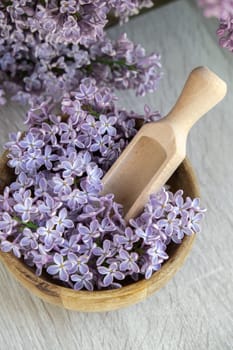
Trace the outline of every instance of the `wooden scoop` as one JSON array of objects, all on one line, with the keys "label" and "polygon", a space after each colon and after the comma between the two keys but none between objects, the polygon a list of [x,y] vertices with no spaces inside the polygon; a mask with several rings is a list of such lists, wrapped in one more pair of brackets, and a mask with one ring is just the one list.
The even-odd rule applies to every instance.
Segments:
[{"label": "wooden scoop", "polygon": [[150,194],[155,193],[165,184],[172,174],[184,159],[186,152],[186,141],[188,133],[195,122],[224,98],[227,89],[226,83],[206,67],[198,67],[192,71],[177,102],[169,114],[160,121],[146,124],[142,127],[104,177],[103,182],[104,186],[102,194],[113,193],[117,202],[123,205],[124,212],[126,221],[140,214],[145,204],[148,200]]}]

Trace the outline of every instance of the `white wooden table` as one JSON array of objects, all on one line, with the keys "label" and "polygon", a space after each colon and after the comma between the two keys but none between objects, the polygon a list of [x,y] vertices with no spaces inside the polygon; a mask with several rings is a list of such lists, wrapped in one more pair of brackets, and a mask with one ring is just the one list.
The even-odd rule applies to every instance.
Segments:
[{"label": "white wooden table", "polygon": [[[175,3],[132,20],[123,27],[110,29],[113,37],[125,30],[133,40],[144,45],[148,51],[156,50],[161,53],[165,75],[158,92],[143,99],[137,99],[131,94],[122,94],[121,104],[141,111],[145,102],[159,109],[165,114],[175,101],[189,71],[194,67],[200,65],[207,65],[225,79],[229,86],[229,93],[225,101],[196,125],[191,133],[188,146],[188,155],[192,162],[200,182],[203,203],[208,210],[202,233],[198,235],[194,248],[182,269],[164,288],[142,303],[116,312],[99,314],[87,314],[67,311],[44,303],[24,290],[6,271],[4,267],[0,266],[0,350],[23,349],[70,349],[98,350],[106,349],[123,350],[136,349],[150,350],[155,349],[172,350],[177,349],[222,350],[233,349],[233,265],[232,261],[233,235],[233,106],[232,102],[233,56],[225,52],[218,47],[214,34],[215,22],[210,22],[203,18],[192,2],[183,0]],[[0,135],[1,145],[6,141],[8,132],[22,129],[23,109],[12,104],[2,110]]]}]

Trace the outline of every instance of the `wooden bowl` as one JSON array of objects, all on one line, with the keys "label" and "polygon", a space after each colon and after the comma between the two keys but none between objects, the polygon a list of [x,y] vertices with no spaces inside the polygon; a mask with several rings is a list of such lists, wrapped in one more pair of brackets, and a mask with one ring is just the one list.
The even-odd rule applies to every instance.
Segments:
[{"label": "wooden bowl", "polygon": [[[165,285],[174,275],[184,262],[192,247],[195,237],[195,235],[185,237],[180,245],[174,244],[170,244],[168,249],[169,259],[163,264],[161,269],[153,274],[149,280],[143,279],[139,281],[123,287],[119,289],[103,291],[75,291],[71,289],[59,286],[45,276],[36,276],[33,269],[24,264],[23,260],[19,260],[10,253],[6,253],[0,252],[0,258],[5,266],[22,285],[35,295],[45,301],[67,309],[89,312],[97,312],[115,310],[138,302],[144,299]],[[169,181],[172,191],[183,189],[185,195],[192,197],[198,197],[199,193],[197,181],[190,163],[186,158],[173,175]],[[0,159],[0,191],[13,180],[14,176],[11,169],[7,167],[7,158],[5,153]]]}]

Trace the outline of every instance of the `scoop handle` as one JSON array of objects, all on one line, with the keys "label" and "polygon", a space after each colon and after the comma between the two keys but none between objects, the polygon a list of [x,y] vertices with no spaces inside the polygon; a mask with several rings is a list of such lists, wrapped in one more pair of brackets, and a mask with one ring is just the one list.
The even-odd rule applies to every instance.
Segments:
[{"label": "scoop handle", "polygon": [[185,84],[180,96],[175,105],[165,119],[176,126],[177,126],[187,133],[188,133],[192,126],[206,113],[223,99],[225,95],[227,90],[227,86],[225,82],[221,79],[214,73],[206,67],[198,67],[193,70],[190,74]]}]

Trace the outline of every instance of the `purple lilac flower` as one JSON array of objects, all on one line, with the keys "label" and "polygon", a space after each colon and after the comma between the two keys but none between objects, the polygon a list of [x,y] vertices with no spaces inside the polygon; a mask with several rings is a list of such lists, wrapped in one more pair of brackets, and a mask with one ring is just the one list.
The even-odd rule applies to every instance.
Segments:
[{"label": "purple lilac flower", "polygon": [[181,214],[187,211],[187,209],[190,209],[192,202],[191,198],[187,198],[185,202],[183,196],[183,192],[184,191],[180,190],[179,191],[178,190],[174,196],[174,200],[176,205],[175,209],[177,212],[177,213]]},{"label": "purple lilac flower", "polygon": [[196,233],[200,232],[200,226],[199,224],[203,218],[203,213],[196,213],[192,210],[191,209],[189,216],[189,223],[188,227],[194,232]]},{"label": "purple lilac flower", "polygon": [[98,258],[96,262],[97,266],[101,265],[104,261],[107,258],[112,256],[113,254],[112,250],[111,249],[111,242],[107,239],[103,241],[103,248],[97,247],[96,246],[93,250],[93,254],[96,256],[98,256]]},{"label": "purple lilac flower", "polygon": [[[167,236],[171,236],[174,230],[176,230],[176,229],[179,224],[179,219],[177,219],[177,213],[175,209],[174,211],[168,213],[167,217],[164,219],[159,220],[158,223],[159,227],[163,228],[164,229]],[[176,207],[174,208],[176,209]]]},{"label": "purple lilac flower", "polygon": [[168,256],[166,252],[165,251],[167,247],[166,246],[164,243],[158,240],[157,242],[156,240],[152,247],[147,250],[148,255],[150,255],[152,259],[152,263],[155,264],[160,264],[163,260],[168,259]]},{"label": "purple lilac flower", "polygon": [[72,14],[77,13],[75,12],[79,10],[79,7],[76,1],[74,0],[69,1],[65,0],[62,0],[61,3],[60,12],[63,13],[67,13]]},{"label": "purple lilac flower", "polygon": [[33,150],[37,148],[39,149],[43,146],[43,142],[42,140],[38,140],[32,133],[27,133],[23,140],[19,142],[20,147],[30,150]]},{"label": "purple lilac flower", "polygon": [[89,259],[92,255],[94,248],[95,250],[96,244],[97,243],[90,241],[86,243],[80,245],[80,248],[79,253],[89,257]]},{"label": "purple lilac flower", "polygon": [[[164,213],[166,211],[170,211],[171,209],[172,208],[170,203],[169,202],[169,195],[167,191],[163,188],[155,195],[151,195],[149,204],[147,206],[149,212],[156,218],[157,218],[161,217]],[[156,210],[153,209],[156,208]]]},{"label": "purple lilac flower", "polygon": [[62,206],[62,202],[58,201],[56,201],[47,193],[45,196],[45,197],[44,201],[38,203],[40,203],[38,206],[38,211],[42,214],[46,214],[52,217],[56,214],[57,210],[58,209]]},{"label": "purple lilac flower", "polygon": [[37,229],[37,233],[38,233],[40,237],[43,237],[43,241],[45,245],[45,247],[50,249],[52,246],[54,242],[59,236],[59,231],[55,230],[55,226],[52,220],[48,220],[46,223],[45,227],[41,227]]},{"label": "purple lilac flower", "polygon": [[67,201],[67,205],[68,205],[70,209],[74,210],[75,209],[81,205],[83,205],[87,203],[87,196],[84,192],[79,190],[80,189],[74,189],[70,194],[64,195],[62,196],[62,200]]},{"label": "purple lilac flower", "polygon": [[200,198],[194,198],[192,201],[190,208],[191,208],[195,211],[204,213],[205,211],[206,213],[206,209],[201,207],[200,204]]},{"label": "purple lilac flower", "polygon": [[101,188],[101,183],[100,179],[101,179],[103,175],[103,171],[97,166],[95,165],[94,167],[89,165],[86,167],[87,177],[87,181],[97,186],[97,188]]},{"label": "purple lilac flower", "polygon": [[70,238],[69,240],[64,240],[60,245],[62,249],[60,250],[61,254],[65,256],[66,255],[71,252],[74,253],[78,253],[80,249],[80,245],[77,243],[79,242],[81,237],[77,234],[73,234]]},{"label": "purple lilac flower", "polygon": [[82,274],[82,275],[87,273],[89,270],[89,268],[87,264],[89,259],[90,258],[86,255],[82,255],[78,256],[72,252],[68,254],[68,258],[72,265],[71,273],[74,273],[78,271],[78,272]]},{"label": "purple lilac flower", "polygon": [[91,115],[88,115],[86,118],[86,119],[82,125],[81,126],[82,130],[89,133],[92,136],[96,136],[98,132],[98,123],[96,119]]},{"label": "purple lilac flower", "polygon": [[75,138],[76,134],[74,127],[75,123],[73,120],[73,118],[69,118],[66,122],[60,122],[59,125],[59,133],[61,136],[60,142],[63,143],[70,143]]},{"label": "purple lilac flower", "polygon": [[[157,224],[153,224],[153,226],[151,225],[147,225],[145,228],[141,227],[136,228],[135,233],[136,235],[144,240],[146,244],[149,244],[154,241],[160,239],[161,235],[161,232],[159,227]],[[131,223],[134,224],[134,222]],[[165,237],[167,237],[166,235]]]},{"label": "purple lilac flower", "polygon": [[140,272],[139,266],[138,266],[136,262],[138,259],[138,254],[133,252],[134,253],[129,253],[128,251],[124,250],[120,250],[119,255],[120,258],[122,262],[119,264],[120,271],[124,271],[128,270],[133,272],[136,273]]},{"label": "purple lilac flower", "polygon": [[33,258],[33,263],[35,264],[36,268],[36,273],[39,277],[40,276],[44,267],[48,265],[46,264],[53,262],[53,260],[52,256],[48,254],[48,253],[45,249],[44,245],[40,243],[37,250],[33,250],[31,253]]},{"label": "purple lilac flower", "polygon": [[105,135],[103,136],[97,135],[95,138],[95,142],[91,145],[90,150],[92,152],[100,151],[101,154],[103,154],[107,152],[109,143],[110,143],[110,139],[109,136]]},{"label": "purple lilac flower", "polygon": [[24,222],[28,222],[30,220],[31,214],[33,214],[37,212],[39,210],[33,204],[33,202],[31,198],[27,197],[24,201],[24,202],[14,205],[14,209],[16,212],[21,214],[22,219]]},{"label": "purple lilac flower", "polygon": [[45,167],[49,170],[51,170],[53,166],[53,165],[52,161],[53,162],[57,160],[58,160],[58,156],[56,154],[52,154],[52,150],[51,146],[47,145],[45,148],[44,155],[43,154],[44,163]]},{"label": "purple lilac flower", "polygon": [[74,281],[75,282],[74,287],[75,290],[80,290],[84,288],[90,291],[94,290],[93,289],[93,282],[92,284],[93,274],[90,272],[88,272],[82,275],[75,274],[71,276],[72,281]]},{"label": "purple lilac flower", "polygon": [[184,237],[186,235],[190,236],[193,232],[189,226],[189,212],[183,212],[181,215],[178,226],[176,227],[171,236],[172,240],[176,243],[181,243],[181,241]]},{"label": "purple lilac flower", "polygon": [[[40,168],[40,167],[43,163],[43,157],[40,149],[29,149],[25,154],[25,164],[22,164],[22,168],[25,165],[26,170],[31,174],[35,172],[36,170]],[[23,169],[24,171],[24,168]]]},{"label": "purple lilac flower", "polygon": [[217,34],[219,38],[219,44],[224,48],[226,48],[233,53],[233,0],[198,0],[199,6],[203,8],[204,15],[207,17],[216,17],[219,21],[219,27],[217,31]]},{"label": "purple lilac flower", "polygon": [[37,198],[42,197],[47,195],[48,188],[48,184],[45,178],[43,177],[39,177],[38,184],[38,188],[36,189],[35,194]]},{"label": "purple lilac flower", "polygon": [[7,234],[11,234],[11,233],[13,229],[17,224],[17,221],[12,218],[7,212],[3,212],[3,214],[1,218],[0,225],[0,230],[5,232]]},{"label": "purple lilac flower", "polygon": [[139,236],[135,235],[134,231],[129,227],[128,226],[125,230],[124,235],[117,235],[116,238],[118,242],[120,245],[124,245],[124,248],[127,250],[131,250],[133,247],[134,243],[135,243],[139,241]]},{"label": "purple lilac flower", "polygon": [[108,135],[112,136],[116,136],[116,134],[117,132],[115,127],[112,126],[116,124],[116,117],[110,117],[108,118],[104,115],[100,115],[99,120],[99,122],[97,122],[98,128],[98,130],[100,134],[104,134],[106,131]]},{"label": "purple lilac flower", "polygon": [[33,185],[33,179],[29,177],[23,172],[21,172],[18,177],[16,182],[11,183],[10,187],[14,190],[19,190],[20,188],[24,188],[25,190]]},{"label": "purple lilac flower", "polygon": [[11,211],[13,201],[10,195],[10,189],[7,185],[4,189],[3,194],[4,195],[0,194],[0,208],[4,210],[5,211]]},{"label": "purple lilac flower", "polygon": [[64,169],[63,174],[64,178],[69,177],[73,175],[78,176],[78,177],[83,175],[83,171],[84,171],[82,163],[80,157],[77,157],[77,154],[73,153],[72,152],[69,156],[69,160],[65,161],[62,162],[61,167]]},{"label": "purple lilac flower", "polygon": [[120,273],[117,263],[113,262],[115,263],[110,264],[110,265],[108,268],[103,266],[99,266],[98,268],[98,272],[102,275],[106,275],[105,276],[103,280],[103,284],[106,288],[107,287],[113,283],[113,279],[115,278],[118,280],[123,280],[125,276],[124,275],[121,271]]},{"label": "purple lilac flower", "polygon": [[151,261],[145,266],[147,267],[143,267],[142,271],[145,273],[145,278],[147,279],[151,278],[152,274],[154,271],[158,271],[161,267],[161,263],[158,263]]},{"label": "purple lilac flower", "polygon": [[52,185],[54,189],[54,193],[58,194],[59,195],[63,194],[67,195],[71,193],[71,185],[72,185],[74,181],[72,177],[67,177],[64,179],[63,179],[59,176],[54,176],[52,181],[53,183]]},{"label": "purple lilac flower", "polygon": [[2,241],[0,246],[1,250],[1,251],[6,252],[10,252],[12,251],[17,258],[20,258],[21,257],[21,253],[19,244],[15,242],[10,242],[6,240],[7,241]]},{"label": "purple lilac flower", "polygon": [[68,281],[69,277],[69,272],[72,268],[72,263],[68,260],[64,261],[64,257],[61,255],[57,253],[56,252],[53,258],[53,259],[55,263],[56,264],[48,266],[47,271],[50,275],[59,275],[59,279],[62,281]]},{"label": "purple lilac flower", "polygon": [[20,241],[20,246],[23,247],[29,247],[34,250],[36,250],[38,247],[38,234],[34,232],[33,232],[28,228],[24,228],[23,232],[23,236]]},{"label": "purple lilac flower", "polygon": [[226,15],[228,13],[232,13],[233,15],[233,1],[231,0],[198,0],[199,5],[204,9],[204,15],[208,17],[209,17],[213,16],[218,18],[222,15]]},{"label": "purple lilac flower", "polygon": [[79,89],[80,90],[75,93],[75,98],[79,100],[83,100],[87,99],[88,100],[91,98],[93,98],[96,91],[96,87],[93,80],[88,78],[85,78],[80,85]]},{"label": "purple lilac flower", "polygon": [[93,220],[90,224],[90,226],[88,227],[81,224],[79,225],[78,230],[82,237],[82,239],[84,243],[88,243],[90,240],[95,239],[99,237],[100,237],[100,228],[99,224],[97,220]]},{"label": "purple lilac flower", "polygon": [[49,140],[53,146],[57,145],[57,140],[58,132],[59,130],[57,125],[52,125],[52,126],[47,123],[42,123],[42,130],[41,130],[45,136],[45,140],[47,141]]},{"label": "purple lilac flower", "polygon": [[68,219],[67,218],[67,214],[68,216],[67,210],[64,208],[62,208],[59,212],[57,216],[53,216],[51,219],[52,224],[55,225],[56,225],[56,229],[57,231],[62,233],[63,232],[65,228],[70,228],[74,227],[74,224],[72,220]]}]

